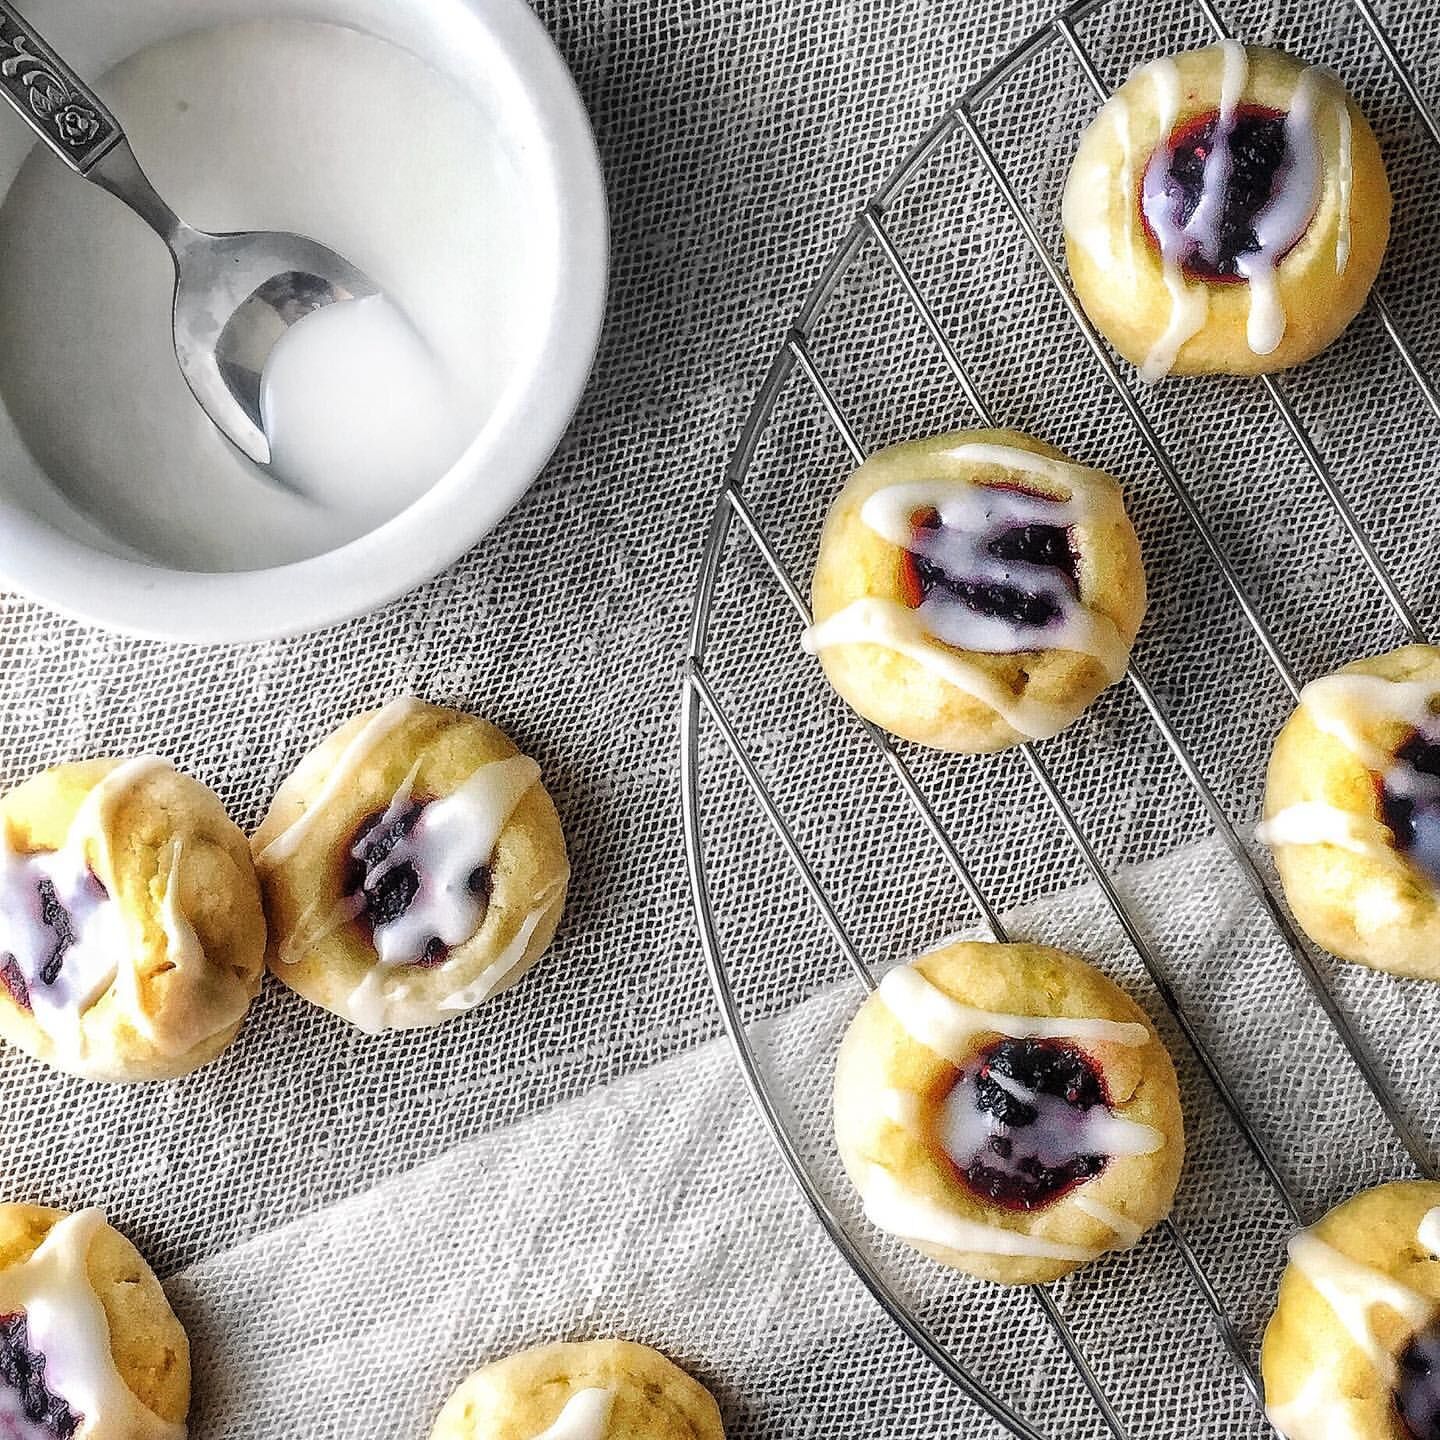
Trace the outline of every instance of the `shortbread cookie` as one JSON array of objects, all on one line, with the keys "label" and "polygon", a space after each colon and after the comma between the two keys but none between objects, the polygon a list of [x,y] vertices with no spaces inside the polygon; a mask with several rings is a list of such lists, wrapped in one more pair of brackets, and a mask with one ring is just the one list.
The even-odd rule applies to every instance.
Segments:
[{"label": "shortbread cookie", "polygon": [[1440,980],[1440,648],[1413,644],[1382,656],[1356,662],[1305,687],[1298,707],[1279,735],[1270,762],[1260,839],[1272,848],[1286,897],[1300,925],[1315,942],[1341,958],[1405,976]]},{"label": "shortbread cookie", "polygon": [[1184,1134],[1176,1079],[1170,1056],[1140,1008],[1100,972],[1071,954],[1034,945],[956,942],[889,972],[858,1013],[844,1037],[838,1058],[834,1103],[838,1150],[872,1223],[947,1265],[1004,1285],[1048,1282],[1113,1249],[1129,1247],[1168,1214],[1184,1158]]},{"label": "shortbread cookie", "polygon": [[482,719],[410,698],[350,720],[303,759],[279,792],[252,843],[270,924],[269,965],[280,980],[307,998],[370,1032],[430,1026],[460,1015],[516,982],[548,947],[561,918],[569,872],[560,821],[533,760],[521,755],[502,731]]},{"label": "shortbread cookie", "polygon": [[976,430],[897,445],[874,454],[851,476],[827,515],[812,585],[814,621],[804,640],[836,690],[860,714],[900,737],[945,751],[984,752],[1054,735],[1071,723],[1102,690],[1122,675],[1147,603],[1139,545],[1113,478],[1071,463],[1045,443],[1010,430]]},{"label": "shortbread cookie", "polygon": [[701,1385],[656,1351],[627,1341],[603,1340],[584,1343],[553,1344],[517,1354],[476,1371],[456,1390],[436,1420],[430,1440],[724,1440],[721,1419],[715,1400]]},{"label": "shortbread cookie", "polygon": [[153,1273],[128,1240],[108,1225],[102,1212],[93,1208],[73,1215],[36,1206],[0,1204],[0,1433],[21,1440],[184,1440],[190,1399],[190,1362],[187,1338]]},{"label": "shortbread cookie", "polygon": [[185,1074],[217,1056],[236,1035],[263,976],[265,929],[258,884],[246,840],[210,789],[157,758],[70,763],[45,771],[0,798],[0,1036],[50,1065],[88,1078],[112,1081],[154,1080]]},{"label": "shortbread cookie", "polygon": [[1380,149],[1366,119],[1332,73],[1279,52],[1229,42],[1156,60],[1138,70],[1106,103],[1084,134],[1065,190],[1063,217],[1071,279],[1087,314],[1121,353],[1153,381],[1167,374],[1256,374],[1299,364],[1329,345],[1360,311],[1378,273],[1390,234],[1391,196]]},{"label": "shortbread cookie", "polygon": [[1268,1416],[1284,1440],[1440,1440],[1440,1182],[1405,1181],[1383,1185],[1347,1200],[1289,1243],[1289,1263],[1280,1285],[1276,1310],[1264,1336],[1261,1361]]}]

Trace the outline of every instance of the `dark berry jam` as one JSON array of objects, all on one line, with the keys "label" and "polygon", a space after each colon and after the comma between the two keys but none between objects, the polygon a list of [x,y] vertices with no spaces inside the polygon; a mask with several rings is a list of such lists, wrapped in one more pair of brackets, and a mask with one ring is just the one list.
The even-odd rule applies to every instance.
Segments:
[{"label": "dark berry jam", "polygon": [[[1255,222],[1272,197],[1278,180],[1289,163],[1285,113],[1265,107],[1245,105],[1238,108],[1228,138],[1230,174],[1213,221],[1194,228],[1205,236],[1187,234],[1179,260],[1182,270],[1192,278],[1213,283],[1241,282],[1239,258],[1261,249]],[[1163,153],[1153,159],[1142,183],[1141,209],[1151,241],[1157,243],[1155,222],[1162,214],[1168,228],[1178,232],[1191,224],[1204,194],[1207,163],[1216,145],[1219,111],[1210,111],[1181,125],[1171,136],[1169,165],[1160,170]],[[1276,264],[1284,255],[1279,252],[1270,258]],[[1301,238],[1296,234],[1286,251]]]},{"label": "dark berry jam", "polygon": [[[943,599],[958,602],[978,614],[1002,619],[1020,627],[1043,627],[1062,617],[1062,599],[1052,592],[1027,589],[1019,585],[986,577],[951,574],[940,561],[922,554],[945,528],[939,514],[932,509],[920,513],[914,519],[915,548],[905,552],[902,579],[905,601],[915,609],[938,592]],[[996,559],[1058,571],[1068,579],[1071,593],[1078,593],[1078,563],[1067,528],[1037,522],[1004,529],[982,541],[984,553]]]},{"label": "dark berry jam", "polygon": [[4,953],[0,955],[0,982],[16,1004],[26,1011],[32,1011],[32,1006],[28,985],[14,954]]},{"label": "dark berry jam", "polygon": [[392,817],[388,811],[375,813],[365,819],[357,829],[354,842],[349,849],[343,888],[346,895],[359,898],[362,903],[362,917],[372,928],[397,919],[407,911],[420,889],[420,878],[413,864],[402,858],[392,858],[392,854],[414,828],[425,805],[417,800]]},{"label": "dark berry jam", "polygon": [[1417,732],[1397,749],[1393,768],[1377,781],[1382,819],[1391,832],[1396,846],[1436,883],[1440,886],[1440,742]]},{"label": "dark berry jam", "polygon": [[982,1051],[963,1071],[942,1106],[941,1136],[945,1151],[967,1185],[982,1198],[1008,1209],[1030,1211],[1048,1206],[1085,1181],[1103,1172],[1109,1157],[1089,1147],[1091,1111],[1108,1109],[1108,1098],[1101,1077],[1089,1058],[1075,1046],[1056,1040],[1004,1039]]},{"label": "dark berry jam", "polygon": [[72,1412],[66,1402],[48,1389],[45,1379],[46,1359],[30,1347],[27,1319],[23,1313],[0,1316],[0,1380],[17,1395],[26,1419],[61,1440],[73,1440],[83,1418]]},{"label": "dark berry jam", "polygon": [[1405,1434],[1415,1440],[1440,1440],[1440,1324],[1433,1324],[1414,1335],[1398,1358],[1398,1375],[1394,1392],[1395,1407]]}]

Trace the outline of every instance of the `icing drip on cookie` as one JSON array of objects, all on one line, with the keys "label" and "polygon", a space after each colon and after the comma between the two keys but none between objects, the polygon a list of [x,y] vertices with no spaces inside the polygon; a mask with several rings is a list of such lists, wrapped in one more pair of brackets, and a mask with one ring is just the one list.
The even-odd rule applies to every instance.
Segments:
[{"label": "icing drip on cookie", "polygon": [[570,1399],[555,1422],[534,1440],[603,1440],[608,1431],[608,1423],[614,1400],[614,1391],[600,1388],[590,1388],[576,1392]]},{"label": "icing drip on cookie", "polygon": [[[1362,1354],[1393,1393],[1396,1418],[1412,1440],[1436,1440],[1440,1435],[1440,1330],[1433,1324],[1437,1303],[1373,1267],[1346,1256],[1310,1232],[1300,1232],[1288,1245],[1291,1263],[1325,1301]],[[1289,1401],[1268,1406],[1267,1413],[1275,1428],[1289,1440],[1342,1440],[1371,1433],[1353,1411],[1352,1397],[1340,1394],[1332,1371],[1319,1369]],[[1372,1329],[1371,1314],[1378,1306],[1389,1310],[1414,1333],[1398,1355],[1393,1354]]]},{"label": "icing drip on cookie", "polygon": [[1440,1259],[1440,1207],[1435,1207],[1425,1213],[1417,1228],[1417,1241],[1424,1250],[1434,1258]]},{"label": "icing drip on cookie", "polygon": [[[1388,861],[1397,850],[1408,858],[1434,887],[1440,888],[1440,718],[1432,709],[1440,694],[1431,682],[1393,681],[1374,675],[1343,673],[1316,680],[1302,690],[1301,705],[1317,729],[1339,741],[1378,780],[1380,820],[1318,802],[1302,802],[1277,813],[1257,828],[1257,836],[1268,845],[1332,844],[1378,861]],[[1414,733],[1392,754],[1370,737],[1370,731],[1387,723],[1408,726]]]},{"label": "icing drip on cookie", "polygon": [[1113,1156],[1150,1155],[1164,1146],[1164,1137],[1152,1127],[1132,1122],[1111,1112],[1099,1074],[1083,1054],[1070,1045],[1052,1040],[1006,1040],[987,1048],[967,1063],[940,1107],[938,1129],[941,1146],[966,1184],[985,1200],[1023,1212],[1048,1206],[1082,1183],[1100,1174]]},{"label": "icing drip on cookie", "polygon": [[1018,1039],[1063,1039],[1082,1043],[1108,1043],[1137,1048],[1150,1043],[1150,1032],[1144,1024],[1079,1017],[1024,1016],[980,1010],[959,1003],[934,986],[913,966],[903,965],[889,971],[878,986],[878,994],[894,1018],[911,1037],[957,1067],[964,1065],[971,1055],[974,1037],[990,1033]]},{"label": "icing drip on cookie", "polygon": [[1072,718],[1069,711],[1020,696],[962,653],[1013,655],[1055,649],[1094,656],[1111,682],[1123,675],[1129,650],[1111,619],[1080,600],[1072,536],[1077,528],[1094,524],[1119,507],[1112,487],[1081,467],[1009,446],[975,443],[955,446],[946,457],[955,463],[997,467],[1011,475],[1031,476],[1070,492],[1062,499],[1003,483],[991,485],[941,479],[890,485],[874,492],[860,509],[862,523],[905,553],[902,564],[910,604],[879,597],[862,597],[808,631],[803,644],[812,655],[833,646],[870,642],[904,655],[996,711],[1019,735],[1038,740],[1059,732]]},{"label": "icing drip on cookie", "polygon": [[1415,1329],[1427,1324],[1436,1310],[1436,1303],[1373,1267],[1349,1258],[1310,1232],[1302,1231],[1288,1243],[1290,1261],[1327,1303],[1353,1341],[1383,1379],[1393,1386],[1397,1377],[1396,1359],[1375,1334],[1370,1322],[1371,1310],[1382,1305]]},{"label": "icing drip on cookie", "polygon": [[354,784],[367,759],[380,743],[422,706],[414,697],[401,697],[374,713],[345,747],[329,772],[320,790],[295,819],[266,845],[256,857],[257,864],[274,866],[292,858],[319,818],[338,797],[344,795]]},{"label": "icing drip on cookie", "polygon": [[1350,120],[1347,104],[1327,73],[1315,66],[1302,71],[1284,114],[1241,102],[1250,76],[1247,52],[1235,41],[1222,42],[1222,77],[1219,109],[1176,128],[1181,97],[1178,70],[1170,60],[1149,67],[1164,142],[1152,154],[1141,183],[1140,208],[1159,252],[1171,308],[1167,326],[1141,367],[1144,378],[1156,381],[1171,370],[1184,344],[1203,327],[1209,312],[1206,286],[1242,281],[1249,285],[1247,344],[1257,356],[1274,353],[1288,328],[1277,276],[1279,265],[1309,229],[1322,196],[1324,171],[1315,113],[1323,91],[1330,92],[1339,134],[1336,271],[1342,274],[1349,260]]},{"label": "icing drip on cookie", "polygon": [[1120,1248],[1128,1249],[1139,1243],[1144,1234],[1142,1227],[1112,1208],[1095,1199],[1082,1190],[1071,1197],[1074,1206],[1109,1228],[1115,1235]]},{"label": "icing drip on cookie", "polygon": [[[351,853],[364,869],[354,900],[363,911],[366,896],[381,893],[387,878],[408,872],[407,899],[397,912],[376,921],[372,931],[377,960],[350,996],[349,1015],[362,1028],[377,1030],[385,1025],[387,972],[419,965],[443,965],[451,949],[468,941],[479,930],[488,907],[488,871],[498,839],[522,798],[540,777],[539,765],[527,757],[517,755],[482,766],[452,795],[423,804],[375,861],[367,861],[364,835]],[[527,918],[515,940],[475,982],[441,1002],[441,1008],[467,1009],[487,996],[519,962],[544,912],[537,908]],[[411,806],[412,772],[379,821],[380,831],[394,830]]]},{"label": "icing drip on cookie", "polygon": [[116,981],[129,947],[125,917],[91,866],[86,844],[106,846],[110,811],[118,799],[155,770],[168,768],[163,760],[146,757],[118,765],[91,789],[72,820],[65,844],[57,851],[17,852],[5,836],[0,842],[0,980],[16,1004],[32,1014],[37,1025],[67,1054],[77,1057],[82,1049],[79,1025],[84,1014]]},{"label": "icing drip on cookie", "polygon": [[[0,1369],[0,1428],[17,1440],[102,1440],[115,1435],[141,1440],[184,1440],[185,1426],[165,1422],[142,1405],[115,1368],[107,1316],[89,1278],[87,1257],[95,1236],[106,1222],[103,1213],[93,1208],[60,1220],[28,1260],[0,1273],[0,1329],[7,1338],[23,1339],[24,1356],[13,1343],[8,1347],[9,1365]],[[30,1376],[28,1407],[21,1370]],[[31,1413],[43,1404],[50,1411],[47,1418]]]}]

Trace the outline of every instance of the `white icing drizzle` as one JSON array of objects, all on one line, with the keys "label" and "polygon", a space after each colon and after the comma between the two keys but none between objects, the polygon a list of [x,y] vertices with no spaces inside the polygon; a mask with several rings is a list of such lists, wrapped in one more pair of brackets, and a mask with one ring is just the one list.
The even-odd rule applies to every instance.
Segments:
[{"label": "white icing drizzle", "polygon": [[[123,910],[92,872],[86,843],[92,842],[105,853],[111,811],[120,798],[154,772],[170,768],[165,760],[143,756],[114,767],[88,792],[71,822],[64,845],[58,851],[16,852],[7,836],[0,837],[0,956],[9,955],[25,984],[34,1020],[67,1059],[79,1059],[84,1049],[80,1026],[82,1017],[123,975],[126,985],[137,983],[128,959],[129,939]],[[68,914],[73,941],[65,950],[59,972],[47,984],[43,972],[60,938],[56,930],[43,921],[39,888],[47,882]]]},{"label": "white icing drizzle", "polygon": [[1030,740],[1046,740],[1062,732],[1073,720],[1073,710],[1016,695],[1008,687],[958,655],[938,647],[914,611],[896,601],[871,596],[854,601],[839,612],[806,631],[803,646],[812,656],[839,645],[874,644],[909,658],[939,678],[994,710],[1016,733]]},{"label": "white icing drizzle", "polygon": [[992,1032],[1012,1038],[1069,1039],[1085,1043],[1111,1043],[1131,1047],[1148,1045],[1151,1033],[1143,1024],[1079,1017],[1035,1017],[985,1011],[962,1005],[934,986],[914,966],[900,965],[886,974],[878,988],[878,994],[894,1018],[911,1037],[951,1063],[961,1065],[969,1058],[975,1036]]},{"label": "white icing drizzle", "polygon": [[[959,479],[934,479],[886,486],[869,496],[860,510],[862,522],[893,545],[932,561],[955,578],[1009,587],[1047,599],[1060,616],[1046,625],[1028,625],[1000,616],[985,616],[938,586],[916,608],[878,597],[863,597],[807,631],[802,644],[811,655],[840,644],[875,643],[909,658],[992,709],[1017,733],[1031,739],[1051,738],[1073,718],[1066,708],[1026,699],[957,652],[1016,654],[1051,649],[1074,651],[1097,658],[1111,683],[1125,672],[1129,650],[1112,620],[1078,600],[1068,576],[1054,567],[997,557],[987,547],[999,535],[1037,523],[1067,529],[1092,524],[1119,505],[1114,490],[1085,468],[1019,448],[996,444],[968,443],[955,446],[946,453],[947,462],[992,467],[1037,478],[1070,491],[1067,500]],[[941,526],[932,533],[916,533],[913,517],[930,509],[940,514]]]},{"label": "white icing drizzle", "polygon": [[1315,1369],[1309,1373],[1301,1389],[1288,1402],[1267,1404],[1265,1414],[1272,1425],[1285,1440],[1371,1440],[1371,1432],[1355,1413],[1356,1402],[1353,1398],[1339,1393],[1333,1373],[1325,1369]]},{"label": "white icing drizzle", "polygon": [[881,1230],[912,1243],[929,1244],[964,1253],[1041,1258],[1082,1263],[1097,1258],[1103,1251],[1044,1239],[999,1226],[963,1219],[935,1202],[905,1190],[883,1166],[870,1165],[859,1187],[866,1217]]},{"label": "white icing drizzle", "polygon": [[[1179,260],[1180,241],[1170,220],[1169,202],[1160,186],[1160,203],[1151,204],[1148,171],[1143,201],[1147,217],[1159,243],[1163,278],[1171,304],[1166,328],[1152,346],[1141,367],[1141,378],[1154,384],[1170,372],[1184,344],[1204,326],[1208,317],[1209,299],[1206,287],[1187,282]],[[1169,138],[1178,118],[1181,90],[1178,67],[1172,57],[1163,57],[1151,63],[1146,70],[1153,86],[1160,135]],[[1158,163],[1169,168],[1169,144],[1157,151],[1151,167]]]},{"label": "white icing drizzle", "polygon": [[1139,1243],[1144,1233],[1142,1227],[1112,1208],[1095,1199],[1082,1189],[1072,1196],[1072,1203],[1079,1209],[1104,1225],[1114,1233],[1121,1248],[1128,1249]]},{"label": "white icing drizzle", "polygon": [[1283,809],[1256,826],[1256,840],[1272,849],[1285,845],[1302,846],[1327,844],[1376,860],[1388,859],[1393,853],[1388,829],[1372,818],[1319,802],[1300,802]]},{"label": "white icing drizzle", "polygon": [[1417,1226],[1417,1241],[1424,1250],[1434,1257],[1440,1258],[1440,1206],[1427,1211]]},{"label": "white icing drizzle", "polygon": [[615,1396],[612,1390],[600,1388],[589,1388],[577,1392],[571,1397],[554,1423],[538,1436],[534,1440],[603,1440],[608,1431],[609,1420]]},{"label": "white icing drizzle", "polygon": [[[1440,695],[1431,681],[1397,681],[1361,673],[1340,673],[1313,681],[1301,692],[1301,705],[1316,728],[1340,742],[1366,769],[1378,775],[1388,793],[1432,805],[1440,796],[1440,780],[1393,756],[1368,736],[1367,730],[1379,724],[1396,723],[1432,735],[1440,721],[1432,707]],[[1302,802],[1283,810],[1257,827],[1257,836],[1268,845],[1332,844],[1376,860],[1399,859],[1389,828],[1371,817],[1353,814],[1319,802]],[[1408,855],[1426,880],[1440,873],[1440,858],[1431,826],[1418,827]]]},{"label": "white icing drizzle", "polygon": [[1314,124],[1316,91],[1324,73],[1312,66],[1300,74],[1285,120],[1286,163],[1282,166],[1272,197],[1253,223],[1258,249],[1237,256],[1236,269],[1250,284],[1250,307],[1247,328],[1247,343],[1255,354],[1271,355],[1283,340],[1288,321],[1280,297],[1276,272],[1279,260],[1304,232],[1313,215],[1322,180],[1322,165]]},{"label": "white icing drizzle", "polygon": [[[1250,71],[1246,51],[1237,41],[1222,41],[1221,97],[1203,170],[1200,194],[1188,220],[1180,222],[1167,181],[1175,153],[1171,142],[1180,102],[1178,72],[1170,60],[1151,65],[1162,142],[1148,162],[1141,203],[1161,253],[1162,273],[1171,303],[1169,321],[1141,367],[1144,379],[1156,381],[1172,369],[1182,347],[1204,324],[1208,311],[1207,286],[1187,284],[1182,266],[1192,249],[1213,266],[1221,263],[1221,224],[1233,172],[1232,140]],[[1288,323],[1278,283],[1277,266],[1310,225],[1323,182],[1323,164],[1315,120],[1318,92],[1332,83],[1327,71],[1311,66],[1299,75],[1284,122],[1285,157],[1277,170],[1270,197],[1252,221],[1257,247],[1235,256],[1235,272],[1248,283],[1247,345],[1257,356],[1273,354],[1283,340]],[[1341,150],[1337,180],[1341,205],[1336,242],[1337,274],[1348,264],[1351,170],[1349,113],[1341,94]]]},{"label": "white icing drizzle", "polygon": [[[29,1259],[0,1273],[0,1314],[24,1313],[31,1348],[45,1357],[45,1384],[52,1394],[59,1396],[82,1421],[75,1440],[107,1440],[116,1435],[131,1440],[185,1440],[186,1426],[167,1422],[146,1408],[126,1385],[114,1363],[107,1317],[88,1275],[88,1254],[95,1236],[106,1223],[103,1212],[91,1208],[58,1221]],[[0,1380],[0,1407],[15,1393]],[[0,1408],[0,1426],[13,1417]]]},{"label": "white icing drizzle", "polygon": [[[497,840],[524,795],[540,778],[540,769],[534,760],[519,754],[480,767],[454,793],[426,804],[412,828],[365,874],[366,888],[374,888],[388,871],[406,863],[413,866],[421,886],[404,912],[395,919],[376,926],[373,940],[382,967],[412,966],[423,958],[428,939],[436,937],[449,948],[460,945],[476,933],[486,902],[469,887],[470,876],[490,862]],[[392,799],[382,826],[402,812],[409,802],[412,777]],[[360,859],[365,851],[363,839],[353,852]]]},{"label": "white icing drizzle", "polygon": [[1292,1238],[1288,1247],[1290,1261],[1332,1309],[1338,1320],[1387,1385],[1394,1385],[1398,1368],[1394,1357],[1376,1336],[1370,1324],[1370,1311],[1383,1304],[1415,1330],[1426,1324],[1436,1309],[1435,1302],[1370,1266],[1346,1256],[1311,1233],[1304,1230]]},{"label": "white icing drizzle", "polygon": [[295,820],[269,842],[256,857],[256,865],[275,866],[292,857],[305,837],[331,802],[351,786],[359,769],[377,745],[421,706],[414,697],[403,697],[388,704],[373,715],[344,748],[319,791]]},{"label": "white icing drizzle", "polygon": [[1347,100],[1337,85],[1332,100],[1336,116],[1339,139],[1337,173],[1338,206],[1335,262],[1337,275],[1343,275],[1348,267],[1351,244],[1351,201],[1353,181],[1353,150],[1352,121]]}]

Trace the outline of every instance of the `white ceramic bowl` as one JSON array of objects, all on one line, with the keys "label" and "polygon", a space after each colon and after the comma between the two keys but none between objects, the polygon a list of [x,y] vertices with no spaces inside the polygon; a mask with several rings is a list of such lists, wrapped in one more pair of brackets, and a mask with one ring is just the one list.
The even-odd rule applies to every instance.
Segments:
[{"label": "white ceramic bowl", "polygon": [[[528,295],[522,330],[528,338],[478,436],[450,473],[395,518],[337,549],[287,564],[217,573],[145,562],[57,496],[8,415],[0,412],[0,583],[78,618],[124,632],[165,639],[209,643],[250,641],[307,631],[372,610],[443,570],[497,524],[534,481],[570,420],[593,361],[603,316],[609,258],[604,184],[588,121],[570,76],[545,31],[522,0],[128,0],[124,6],[86,7],[82,25],[70,0],[27,0],[27,15],[84,74],[101,74],[128,55],[185,31],[263,17],[327,21],[364,31],[414,53],[461,85],[493,124],[521,192],[515,198],[529,218],[523,245],[547,278]],[[17,119],[0,109],[0,188],[12,183],[30,145]]]}]

